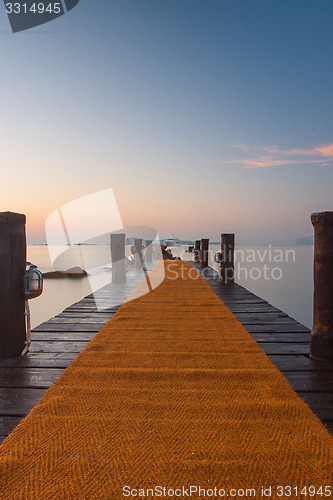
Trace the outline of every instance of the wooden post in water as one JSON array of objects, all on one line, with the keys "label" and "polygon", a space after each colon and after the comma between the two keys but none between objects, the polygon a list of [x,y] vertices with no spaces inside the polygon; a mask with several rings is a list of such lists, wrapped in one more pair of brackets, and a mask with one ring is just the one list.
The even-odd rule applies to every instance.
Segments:
[{"label": "wooden post in water", "polygon": [[145,261],[148,263],[152,263],[153,257],[153,253],[152,240],[146,240],[145,258]]},{"label": "wooden post in water", "polygon": [[209,239],[201,239],[200,261],[200,267],[205,268],[203,267],[208,267],[208,259]]},{"label": "wooden post in water", "polygon": [[142,239],[136,239],[134,240],[135,254],[134,256],[135,260],[135,267],[138,268],[142,268],[142,264],[143,256],[142,252],[143,250],[143,243]]},{"label": "wooden post in water", "polygon": [[234,283],[234,249],[235,235],[231,233],[221,233],[221,251],[222,255],[221,270],[221,281],[226,284],[230,284]]},{"label": "wooden post in water", "polygon": [[311,218],[314,229],[315,240],[314,247],[314,317],[313,328],[311,334],[311,344],[310,353],[311,357],[326,360],[333,361],[333,212],[312,213]]},{"label": "wooden post in water", "polygon": [[0,358],[4,358],[20,356],[25,346],[26,335],[25,308],[24,278],[26,267],[26,237],[25,228],[26,216],[20,214],[8,212],[2,212],[0,215],[0,274],[1,278],[0,295]]},{"label": "wooden post in water", "polygon": [[112,271],[112,283],[127,283],[126,271],[125,248],[125,234],[119,234],[115,233],[111,235],[110,239],[111,249]]},{"label": "wooden post in water", "polygon": [[200,254],[201,242],[200,240],[196,240],[195,242],[194,249],[194,261],[197,262],[198,262],[200,258]]}]

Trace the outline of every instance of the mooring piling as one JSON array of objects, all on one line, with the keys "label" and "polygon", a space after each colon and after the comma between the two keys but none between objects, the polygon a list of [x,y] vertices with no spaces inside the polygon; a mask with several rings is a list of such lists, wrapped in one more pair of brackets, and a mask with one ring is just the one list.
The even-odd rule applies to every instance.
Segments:
[{"label": "mooring piling", "polygon": [[26,334],[25,309],[24,279],[26,267],[26,236],[25,227],[26,219],[25,215],[9,212],[2,212],[0,215],[0,273],[1,277],[0,298],[0,316],[1,320],[0,339],[0,358],[6,358],[20,356],[25,346]]},{"label": "mooring piling", "polygon": [[135,261],[135,267],[138,268],[142,268],[142,261],[143,255],[142,257],[143,245],[143,240],[141,239],[135,239],[134,242],[135,253],[134,257]]},{"label": "mooring piling", "polygon": [[201,239],[200,259],[200,266],[201,268],[208,267],[208,259],[209,255],[208,251],[209,247],[209,239]]},{"label": "mooring piling", "polygon": [[230,284],[234,283],[234,258],[235,236],[233,233],[221,233],[221,251],[222,255],[221,268],[221,280],[223,283]]},{"label": "mooring piling", "polygon": [[125,239],[126,237],[124,233],[115,233],[110,235],[111,254],[112,268],[112,283],[127,283],[126,272],[125,249]]},{"label": "mooring piling", "polygon": [[199,262],[200,258],[200,252],[201,244],[201,240],[197,240],[195,241],[194,250],[194,260],[195,262]]},{"label": "mooring piling", "polygon": [[152,263],[153,259],[153,251],[152,240],[146,240],[145,257],[146,264],[147,263]]},{"label": "mooring piling", "polygon": [[312,213],[311,218],[314,229],[315,242],[314,243],[314,315],[313,328],[311,334],[311,344],[310,353],[311,357],[326,360],[333,361],[333,212]]}]

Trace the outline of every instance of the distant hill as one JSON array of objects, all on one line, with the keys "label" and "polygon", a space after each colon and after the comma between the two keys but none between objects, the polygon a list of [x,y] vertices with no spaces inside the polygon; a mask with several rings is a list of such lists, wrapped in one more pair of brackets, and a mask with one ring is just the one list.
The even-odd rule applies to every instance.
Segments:
[{"label": "distant hill", "polygon": [[313,236],[303,237],[298,239],[296,243],[298,244],[296,245],[314,245],[314,236],[312,235]]}]

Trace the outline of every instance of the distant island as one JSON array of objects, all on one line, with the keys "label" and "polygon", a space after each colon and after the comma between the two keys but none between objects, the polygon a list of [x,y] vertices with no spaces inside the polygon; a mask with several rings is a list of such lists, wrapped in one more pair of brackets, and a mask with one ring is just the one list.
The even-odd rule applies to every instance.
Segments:
[{"label": "distant island", "polygon": [[296,244],[299,245],[305,245],[310,246],[314,245],[314,236],[312,235],[313,236],[302,237],[297,240]]}]

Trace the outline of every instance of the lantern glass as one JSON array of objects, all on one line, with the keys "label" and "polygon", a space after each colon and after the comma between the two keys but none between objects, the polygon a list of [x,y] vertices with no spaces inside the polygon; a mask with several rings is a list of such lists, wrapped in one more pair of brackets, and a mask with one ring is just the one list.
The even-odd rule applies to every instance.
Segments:
[{"label": "lantern glass", "polygon": [[28,299],[32,299],[37,297],[41,295],[43,290],[43,278],[42,274],[39,270],[31,268],[27,270],[26,275],[26,298]]}]

